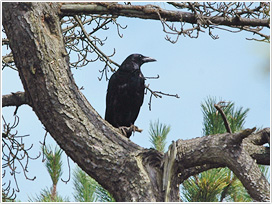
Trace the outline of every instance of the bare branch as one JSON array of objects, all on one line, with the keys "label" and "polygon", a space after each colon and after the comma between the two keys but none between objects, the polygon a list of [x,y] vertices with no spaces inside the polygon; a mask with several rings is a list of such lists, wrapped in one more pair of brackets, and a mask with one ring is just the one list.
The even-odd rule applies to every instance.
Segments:
[{"label": "bare branch", "polygon": [[19,106],[26,104],[26,105],[30,105],[30,102],[29,102],[27,97],[26,96],[25,92],[19,92],[21,91],[14,93],[6,95],[3,95],[2,98],[2,107],[11,106],[16,106],[16,109],[14,114],[16,114],[16,112]]},{"label": "bare branch", "polygon": [[48,133],[46,130],[44,137],[43,144],[41,141],[40,143],[42,146],[42,162],[44,162],[46,160],[45,155],[45,147],[46,137]]},{"label": "bare branch", "polygon": [[[154,91],[149,88],[149,85],[145,85],[146,90],[150,92],[151,93],[148,105],[149,105],[149,110],[151,110],[151,104],[152,98],[153,96],[157,98],[157,97],[162,98],[163,94],[165,96],[175,97],[176,98],[181,98],[177,95],[179,94],[169,94],[159,91]],[[146,92],[145,93],[146,95]]]},{"label": "bare branch", "polygon": [[18,71],[15,65],[12,52],[4,56],[2,56],[2,70],[6,67],[8,67],[14,70]]},{"label": "bare branch", "polygon": [[26,96],[25,92],[19,92],[21,91],[7,95],[2,96],[2,107],[11,106],[16,106],[16,108],[14,114],[15,115],[19,107],[19,106],[24,105],[24,104],[29,105],[31,106],[29,101],[27,97]]},{"label": "bare branch", "polygon": [[9,45],[9,40],[7,38],[3,38],[2,41],[2,45]]},{"label": "bare branch", "polygon": [[[188,23],[195,24],[197,23],[197,19],[193,13],[187,12],[176,11],[166,10],[156,6],[152,5],[141,6],[125,5],[118,4],[112,3],[100,2],[98,3],[76,3],[78,4],[70,3],[66,3],[62,4],[61,9],[61,15],[66,16],[64,15],[92,14],[111,15],[131,17],[135,17],[145,19],[150,19],[159,20],[157,13],[159,10],[160,15],[168,21],[173,22],[180,22],[181,18],[182,21]],[[228,19],[226,19],[223,17],[218,16],[216,17],[205,17],[206,20],[214,24],[217,24],[229,26],[260,26],[269,27],[269,19],[255,19],[241,18],[237,19],[236,17]]]},{"label": "bare branch", "polygon": [[221,107],[221,103],[222,104],[226,102],[221,102],[223,101],[220,102],[216,104],[214,104],[214,107],[218,110],[221,115],[226,129],[228,133],[232,134],[232,131],[230,127],[229,123],[225,114]]},{"label": "bare branch", "polygon": [[89,42],[90,46],[92,46],[94,50],[100,58],[103,58],[107,65],[108,66],[110,67],[112,71],[115,71],[115,69],[111,67],[109,63],[113,63],[114,65],[119,66],[119,64],[118,64],[113,61],[106,55],[94,44],[92,42],[89,37],[89,36],[84,28],[84,27],[81,21],[77,15],[76,14],[75,18],[82,30],[85,36],[88,40],[88,44]]},{"label": "bare branch", "polygon": [[[181,10],[180,11],[168,10],[163,9],[155,5],[147,5],[143,6],[135,5],[122,5],[122,4],[99,2],[101,3],[78,3],[74,4],[68,3],[62,5],[61,10],[63,15],[86,14],[112,15],[117,16],[122,16],[149,19],[160,20],[162,24],[164,33],[167,33],[166,40],[172,43],[176,43],[181,35],[187,36],[191,38],[198,38],[200,32],[204,32],[204,29],[208,29],[210,36],[214,39],[219,39],[218,35],[212,34],[212,29],[216,28],[232,32],[236,32],[247,31],[257,35],[263,39],[256,40],[269,41],[270,36],[263,31],[264,28],[270,28],[269,7],[270,7],[269,3],[264,2],[246,5],[248,3],[239,3],[235,2],[225,3],[226,2],[219,3],[215,2],[209,3],[210,2],[196,3],[198,2],[190,3],[191,2],[184,3],[168,2],[172,5]],[[180,22],[181,24],[179,30],[174,23],[170,24],[168,22]],[[192,24],[191,28],[184,29],[185,22],[186,23]],[[174,40],[167,34],[176,35]],[[224,26],[231,28],[226,30]]]},{"label": "bare branch", "polygon": [[[73,59],[70,63],[70,66],[77,68],[85,66],[89,63],[99,60],[106,64],[106,72],[110,68],[112,71],[115,70],[111,64],[119,65],[110,59],[115,53],[115,47],[112,54],[107,55],[100,50],[98,46],[103,46],[108,38],[102,39],[93,34],[99,30],[107,30],[110,28],[106,26],[111,22],[117,27],[118,35],[121,37],[120,31],[119,30],[124,28],[119,24],[113,16],[106,17],[99,15],[93,15],[91,16],[78,16],[81,22],[81,26],[75,18],[67,17],[63,18],[61,22],[62,22],[62,29],[68,54],[74,54],[78,56],[78,57],[73,63]],[[101,72],[103,77],[104,69]]]},{"label": "bare branch", "polygon": [[9,199],[13,199],[14,193],[19,191],[19,187],[17,181],[17,174],[21,173],[17,170],[22,170],[24,175],[27,180],[33,180],[37,177],[29,178],[27,175],[28,170],[27,169],[29,160],[34,160],[38,158],[40,154],[35,157],[31,157],[29,154],[29,150],[34,146],[32,144],[28,149],[23,142],[23,138],[29,135],[22,136],[18,136],[17,131],[13,132],[19,123],[19,117],[15,115],[14,120],[12,124],[6,122],[5,118],[2,116],[3,121],[2,144],[2,168],[5,174],[1,177],[3,178],[8,172],[12,178],[15,184],[15,188],[11,189],[12,185],[10,180],[8,185],[2,182],[2,187],[6,187],[3,191],[4,198]]},{"label": "bare branch", "polygon": [[67,165],[68,163],[69,176],[67,180],[63,180],[61,177],[61,180],[67,184],[70,180],[71,174],[71,169],[69,161],[69,157],[67,155]]},{"label": "bare branch", "polygon": [[2,61],[5,63],[10,63],[14,62],[13,55],[14,54],[10,53],[4,56],[2,56]]}]

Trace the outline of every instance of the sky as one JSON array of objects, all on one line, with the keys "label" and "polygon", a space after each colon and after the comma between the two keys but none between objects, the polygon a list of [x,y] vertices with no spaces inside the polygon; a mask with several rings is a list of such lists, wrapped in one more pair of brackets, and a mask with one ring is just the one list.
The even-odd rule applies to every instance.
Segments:
[{"label": "sky", "polygon": [[[143,133],[135,133],[130,139],[135,143],[146,148],[151,147],[149,136],[149,124],[159,119],[161,123],[171,126],[171,130],[167,138],[167,148],[172,140],[183,139],[189,139],[202,136],[203,122],[203,117],[200,105],[210,96],[225,100],[234,102],[237,108],[241,107],[250,109],[244,127],[249,128],[255,127],[260,128],[270,127],[270,73],[266,71],[265,67],[269,66],[270,46],[266,43],[246,40],[245,38],[253,38],[252,34],[246,32],[230,33],[220,30],[214,30],[214,34],[218,35],[219,39],[213,40],[206,31],[196,39],[181,36],[175,45],[165,40],[165,34],[159,21],[119,17],[118,22],[123,26],[127,25],[126,29],[120,31],[123,35],[122,39],[118,36],[116,27],[111,24],[109,30],[96,33],[99,38],[107,37],[106,44],[100,49],[107,54],[111,54],[115,47],[116,53],[111,59],[120,64],[129,55],[133,53],[139,53],[156,59],[156,62],[144,64],[141,69],[144,76],[150,77],[159,75],[160,79],[148,79],[146,82],[152,90],[160,91],[171,94],[178,94],[180,98],[164,96],[160,98],[153,97],[151,111],[148,105],[150,93],[146,95],[138,117],[134,124],[143,129]],[[85,89],[81,91],[100,115],[104,118],[106,92],[108,82],[103,78],[100,82],[97,78],[101,75],[98,71],[105,67],[102,62],[93,62],[84,67],[72,70],[77,86]],[[17,195],[17,200],[27,201],[29,196],[37,196],[42,189],[51,186],[50,177],[41,158],[29,162],[27,177],[37,177],[34,181],[26,180],[23,173],[17,175],[17,180],[20,191]],[[19,108],[17,114],[20,119],[17,129],[19,135],[30,135],[24,138],[24,142],[27,148],[32,144],[34,145],[29,154],[33,157],[38,155],[44,137],[45,131],[43,126],[29,106],[24,105]],[[24,91],[17,72],[6,67],[2,72],[2,96],[11,92]],[[66,185],[62,180],[58,184],[59,194],[64,197],[68,196],[72,201],[73,185],[71,179]],[[6,107],[1,110],[7,122],[12,123],[14,119],[13,114],[15,107]],[[63,172],[62,179],[67,180],[69,176],[67,158],[63,155]],[[55,145],[54,139],[47,135],[46,144]],[[74,163],[70,160],[71,170],[75,167]],[[6,49],[1,47],[4,55]],[[76,56],[70,56],[72,61]],[[166,5],[157,3],[163,7]],[[12,178],[4,178],[7,180]]]}]

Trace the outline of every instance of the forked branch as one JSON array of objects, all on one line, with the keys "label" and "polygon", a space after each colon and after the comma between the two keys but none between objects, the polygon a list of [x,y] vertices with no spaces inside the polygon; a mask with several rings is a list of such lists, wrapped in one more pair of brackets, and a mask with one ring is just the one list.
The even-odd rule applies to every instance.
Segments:
[{"label": "forked branch", "polygon": [[[177,158],[177,164],[178,167],[177,176],[182,170],[193,169],[196,174],[198,169],[201,171],[211,167],[225,166],[229,167],[240,180],[248,191],[252,198],[257,201],[268,201],[270,197],[269,189],[270,185],[260,170],[256,162],[256,159],[258,162],[258,156],[252,154],[252,144],[247,140],[254,138],[260,139],[264,134],[258,133],[253,133],[255,128],[241,131],[233,134],[228,133],[211,136],[204,136],[204,137],[187,140],[179,140],[176,142],[178,151]],[[264,155],[268,163],[270,151],[266,149],[267,155]],[[270,129],[263,129],[261,133],[270,132]],[[260,151],[261,147],[259,147]]]}]

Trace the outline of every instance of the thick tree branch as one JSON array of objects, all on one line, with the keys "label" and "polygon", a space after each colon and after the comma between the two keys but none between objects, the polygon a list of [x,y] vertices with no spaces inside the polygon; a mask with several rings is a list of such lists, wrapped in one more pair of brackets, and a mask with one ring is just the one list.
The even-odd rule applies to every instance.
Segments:
[{"label": "thick tree branch", "polygon": [[14,93],[6,95],[3,95],[2,98],[2,107],[10,106],[14,106],[18,107],[24,104],[25,104],[29,105],[29,101],[27,99],[25,92],[19,92],[21,91]]},{"label": "thick tree branch", "polygon": [[[161,8],[153,5],[140,6],[115,4],[116,3],[103,3],[98,3],[63,3],[60,9],[62,16],[68,15],[83,14],[92,14],[109,15],[120,16],[133,17],[145,19],[149,19],[160,20],[158,13],[159,12],[160,16],[170,22],[180,22],[180,21],[193,24],[196,24],[198,20],[194,13],[177,11],[167,10]],[[235,26],[263,26],[269,28],[270,26],[270,19],[259,19],[239,18],[235,17],[231,18],[227,18],[219,16],[208,17],[200,16],[199,18],[206,20],[203,22],[209,22],[216,25]]]},{"label": "thick tree branch", "polygon": [[26,93],[29,97],[34,111],[47,130],[69,157],[74,161],[87,173],[95,179],[112,194],[117,201],[163,201],[166,193],[169,201],[179,201],[178,174],[185,170],[193,169],[193,173],[197,173],[197,167],[202,170],[218,166],[227,166],[234,172],[255,200],[260,201],[269,201],[269,185],[259,169],[255,161],[251,156],[255,157],[253,153],[249,154],[246,149],[245,142],[247,138],[258,144],[259,142],[257,135],[261,138],[269,134],[267,129],[264,134],[252,134],[255,129],[248,129],[237,133],[212,135],[189,140],[178,140],[175,145],[177,153],[176,157],[169,165],[172,171],[170,178],[170,193],[163,190],[163,158],[161,153],[155,150],[147,150],[135,144],[121,134],[107,122],[101,118],[80,91],[75,82],[69,66],[69,57],[65,49],[59,18],[59,3],[40,3],[30,2],[26,3],[10,2],[3,2],[3,24],[13,52],[14,60]]},{"label": "thick tree branch", "polygon": [[[33,109],[47,130],[69,157],[74,161],[87,173],[95,179],[105,188],[110,192],[117,201],[156,201],[151,182],[143,168],[142,161],[138,156],[143,149],[126,138],[121,135],[118,131],[100,117],[82,94],[76,85],[69,66],[69,59],[66,52],[58,15],[58,3],[15,3],[3,3],[3,21],[5,30],[7,35],[10,40],[10,45],[14,53],[14,59],[25,90],[28,94],[31,100]],[[133,178],[130,177],[133,172]]]},{"label": "thick tree branch", "polygon": [[254,134],[250,135],[246,138],[243,141],[243,146],[250,156],[254,159],[255,159],[258,164],[266,165],[270,165],[270,147],[264,146],[262,145],[266,144],[270,144],[270,129],[268,128],[266,128],[259,131]]},{"label": "thick tree branch", "polygon": [[[270,196],[269,189],[270,191],[270,186],[258,167],[255,161],[248,152],[246,148],[248,146],[241,146],[242,139],[245,139],[251,135],[255,136],[261,136],[260,133],[252,134],[255,129],[248,129],[237,133],[231,134],[228,133],[202,137],[189,140],[177,140],[177,148],[178,152],[177,157],[177,166],[179,166],[178,173],[182,172],[182,170],[198,166],[202,166],[201,169],[205,169],[204,164],[217,164],[223,165],[229,167],[240,180],[246,188],[253,199],[260,201],[268,201]],[[270,157],[267,154],[266,157]]]},{"label": "thick tree branch", "polygon": [[[270,130],[269,128],[265,128],[255,133],[250,135],[243,140],[242,145],[244,148],[248,153],[258,164],[265,165],[270,165],[270,147],[260,146],[270,142],[269,141],[270,134]],[[195,175],[207,170],[214,168],[224,167],[227,165],[223,164],[219,164],[213,163],[211,164],[206,164],[194,167],[191,167],[183,170],[182,174],[179,175],[180,180],[180,184],[181,183],[189,177],[193,175]]]},{"label": "thick tree branch", "polygon": [[255,145],[263,145],[267,143],[270,144],[270,128],[265,128],[257,132],[253,135],[251,135],[243,141],[250,143],[251,143]]},{"label": "thick tree branch", "polygon": [[185,169],[183,169],[182,173],[178,173],[179,180],[180,180],[179,182],[180,184],[191,176],[193,176],[205,171],[209,170],[210,169],[224,167],[226,166],[223,164],[218,164],[214,163],[212,164],[206,164],[199,166],[192,167]]}]

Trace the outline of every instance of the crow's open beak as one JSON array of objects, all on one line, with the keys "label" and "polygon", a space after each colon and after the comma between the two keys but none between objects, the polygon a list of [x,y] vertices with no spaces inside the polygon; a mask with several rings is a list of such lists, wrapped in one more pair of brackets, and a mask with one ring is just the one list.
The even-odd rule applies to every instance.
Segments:
[{"label": "crow's open beak", "polygon": [[144,56],[142,60],[143,60],[144,63],[149,62],[153,62],[157,60],[149,57]]}]

